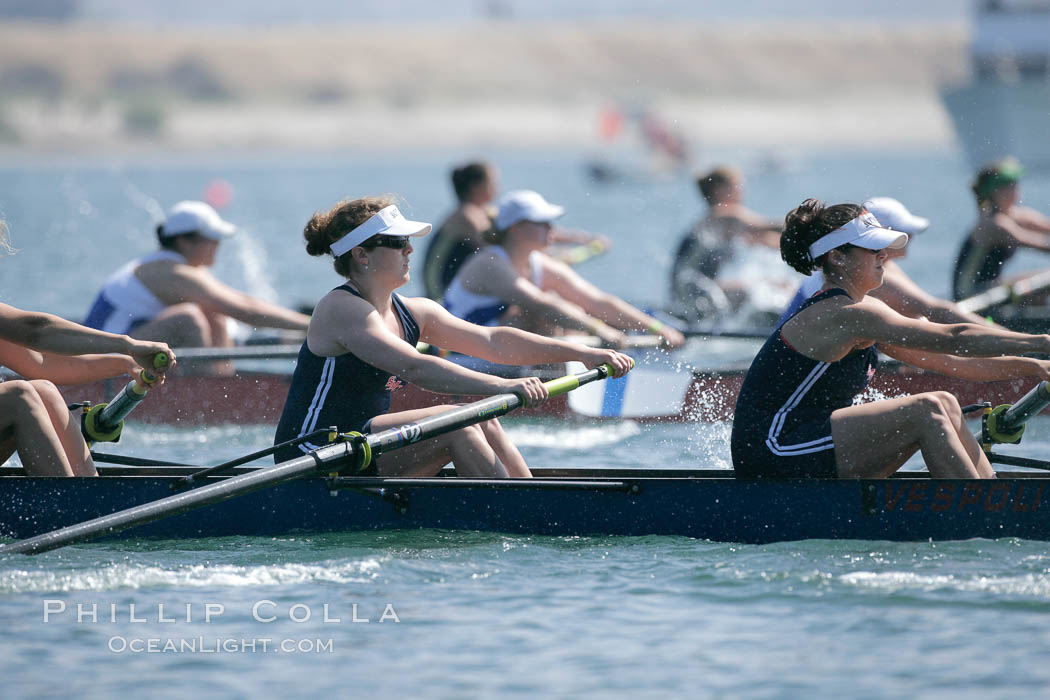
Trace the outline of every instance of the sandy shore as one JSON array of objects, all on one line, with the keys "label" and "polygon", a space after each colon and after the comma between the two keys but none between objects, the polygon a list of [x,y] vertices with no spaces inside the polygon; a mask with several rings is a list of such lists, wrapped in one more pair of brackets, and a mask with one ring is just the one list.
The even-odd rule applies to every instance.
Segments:
[{"label": "sandy shore", "polygon": [[477,145],[598,144],[600,116],[613,106],[627,115],[623,138],[631,138],[632,114],[651,113],[691,144],[914,145],[944,146],[955,140],[937,90],[967,78],[966,37],[961,27],[734,27],[597,25],[552,27],[496,24],[446,30],[398,29],[178,34],[116,28],[0,27],[0,87],[6,97],[0,108],[0,132],[10,149],[84,149],[121,147],[208,148]]}]

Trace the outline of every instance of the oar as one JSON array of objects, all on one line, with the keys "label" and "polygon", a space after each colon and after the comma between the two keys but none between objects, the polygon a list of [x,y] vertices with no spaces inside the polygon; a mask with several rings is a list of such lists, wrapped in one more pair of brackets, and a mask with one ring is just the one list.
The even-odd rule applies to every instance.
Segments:
[{"label": "oar", "polygon": [[984,416],[980,440],[985,450],[990,450],[993,443],[1001,443],[1014,444],[1019,442],[1023,434],[1027,421],[1050,405],[1050,381],[1041,381],[1013,405],[1003,405],[995,408]]},{"label": "oar", "polygon": [[[90,408],[83,416],[81,424],[82,433],[89,445],[98,442],[113,442],[118,441],[123,428],[124,420],[145,397],[149,389],[159,381],[160,377],[146,367],[120,391],[114,399],[107,403],[100,403]],[[152,358],[153,369],[161,369],[170,362],[167,353],[158,353]]]},{"label": "oar", "polygon": [[601,255],[607,251],[607,245],[598,238],[587,243],[576,245],[563,251],[554,253],[554,257],[560,261],[570,265],[578,265],[588,260]]},{"label": "oar", "polygon": [[1016,281],[1012,283],[1005,283],[989,289],[983,292],[960,301],[956,303],[961,309],[980,314],[1002,305],[1019,301],[1030,296],[1050,289],[1050,271],[1044,271]]},{"label": "oar", "polygon": [[[24,553],[35,554],[91,539],[175,515],[252,492],[302,478],[335,471],[354,465],[361,470],[377,455],[466,427],[507,413],[523,405],[524,400],[515,393],[494,396],[401,426],[362,436],[357,440],[329,445],[308,455],[192,490],[0,547],[0,554]],[[611,375],[613,367],[604,365],[580,374],[563,377],[545,383],[549,394],[556,396]]]},{"label": "oar", "polygon": [[176,348],[174,351],[180,363],[191,363],[233,360],[256,360],[293,359],[297,358],[301,348],[301,344],[276,344],[272,345],[261,345],[241,346],[225,348],[215,347],[189,348]]}]

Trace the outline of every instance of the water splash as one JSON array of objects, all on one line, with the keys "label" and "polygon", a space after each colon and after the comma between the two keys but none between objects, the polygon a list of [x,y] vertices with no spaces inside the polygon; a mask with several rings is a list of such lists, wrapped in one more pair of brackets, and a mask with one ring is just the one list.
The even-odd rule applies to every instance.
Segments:
[{"label": "water splash", "polygon": [[103,591],[170,587],[177,588],[245,588],[293,585],[314,582],[347,584],[372,581],[378,577],[383,565],[390,557],[386,556],[336,563],[300,564],[294,563],[251,566],[196,564],[166,568],[161,566],[132,563],[119,563],[95,568],[71,570],[12,570],[0,572],[0,593],[49,593],[79,591]]}]

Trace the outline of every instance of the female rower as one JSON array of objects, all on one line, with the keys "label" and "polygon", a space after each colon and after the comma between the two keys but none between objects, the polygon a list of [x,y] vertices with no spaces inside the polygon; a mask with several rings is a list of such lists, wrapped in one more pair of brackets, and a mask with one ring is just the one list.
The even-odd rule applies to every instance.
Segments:
[{"label": "female rower", "polygon": [[[91,329],[50,314],[25,311],[0,303],[0,364],[26,378],[0,382],[0,463],[6,462],[17,450],[26,474],[40,476],[95,476],[96,472],[89,450],[80,429],[79,412],[70,411],[55,384],[72,385],[139,372],[142,367],[152,367],[152,357],[158,353],[166,353],[170,359],[168,366],[154,371],[161,373],[174,366],[174,356],[167,344],[139,340]],[[0,249],[9,250],[4,224],[0,221]]]},{"label": "female rower", "polygon": [[731,442],[734,465],[740,477],[829,477],[876,478],[891,475],[917,450],[921,452],[931,476],[942,478],[994,477],[994,472],[975,438],[968,431],[956,398],[947,392],[933,392],[857,405],[853,401],[866,385],[876,365],[876,348],[890,356],[916,366],[975,381],[1027,377],[1050,378],[1050,362],[1006,355],[1050,351],[1050,336],[1023,334],[970,323],[941,324],[902,316],[868,294],[881,284],[888,249],[902,248],[908,235],[881,227],[871,214],[856,204],[825,205],[811,198],[787,215],[781,246],[782,257],[791,267],[805,274],[821,267],[825,286],[767,340],[751,365],[738,398]]},{"label": "female rower", "polygon": [[[450,175],[458,205],[434,232],[424,256],[423,265],[423,282],[426,295],[431,299],[440,300],[458,271],[469,258],[489,243],[486,237],[493,227],[496,214],[493,204],[499,188],[499,176],[495,166],[484,162],[471,162],[455,168]],[[574,229],[557,228],[552,231],[552,242],[569,246],[557,257],[570,265],[607,250],[610,241],[604,236]]]},{"label": "female rower", "polygon": [[[986,319],[950,301],[932,296],[911,279],[895,260],[905,258],[912,244],[910,238],[928,229],[929,219],[914,215],[898,200],[888,197],[875,197],[865,201],[862,206],[875,217],[881,226],[910,235],[908,244],[898,249],[886,249],[887,259],[883,267],[883,284],[872,292],[872,296],[882,300],[897,312],[910,317],[924,317],[937,323],[987,323]],[[799,287],[794,297],[779,318],[778,325],[790,318],[809,297],[821,290],[825,282],[821,270],[815,270]]]},{"label": "female rower", "polygon": [[306,331],[309,317],[234,289],[219,281],[208,269],[213,265],[221,241],[235,233],[234,225],[223,220],[209,204],[197,201],[182,201],[173,206],[164,223],[158,226],[156,231],[160,249],[126,264],[112,275],[96,297],[84,324],[90,327],[144,339],[162,340],[178,346],[230,346],[232,342],[227,330],[227,318],[233,318],[253,326],[299,331]]},{"label": "female rower", "polygon": [[953,295],[956,300],[973,296],[1006,280],[1002,279],[1002,269],[1009,259],[1022,247],[1050,253],[1050,218],[1033,209],[1020,205],[1020,180],[1024,173],[1023,167],[1014,158],[1005,158],[980,170],[972,186],[978,208],[978,221],[965,240],[957,258],[953,275]]},{"label": "female rower", "polygon": [[[393,291],[409,282],[409,257],[413,250],[410,239],[429,233],[431,225],[404,219],[390,198],[365,198],[341,202],[328,212],[316,213],[305,226],[306,251],[313,256],[332,254],[336,272],[347,280],[317,302],[274,440],[280,443],[332,425],[343,431],[373,432],[418,420],[450,408],[445,406],[388,413],[391,392],[410,382],[433,392],[489,395],[517,392],[532,406],[543,402],[548,395],[543,383],[535,377],[508,379],[469,370],[437,357],[416,352],[418,340],[506,365],[580,361],[590,366],[609,363],[618,377],[630,369],[632,359],[614,351],[590,348],[513,329],[476,326],[453,316],[431,299],[402,297]],[[495,418],[379,457],[376,464],[377,473],[390,476],[429,476],[451,460],[461,476],[530,477],[528,466]],[[282,461],[305,454],[319,445],[310,442],[278,450],[274,459]]]},{"label": "female rower", "polygon": [[626,340],[623,330],[640,330],[659,335],[668,347],[679,347],[685,340],[679,331],[642,312],[616,296],[603,292],[585,280],[566,265],[543,252],[551,243],[552,222],[564,214],[564,208],[549,203],[537,192],[517,189],[502,197],[491,240],[495,244],[478,252],[463,265],[444,296],[444,307],[458,317],[482,325],[511,325],[546,335],[562,327],[593,332],[610,345],[621,348]]}]

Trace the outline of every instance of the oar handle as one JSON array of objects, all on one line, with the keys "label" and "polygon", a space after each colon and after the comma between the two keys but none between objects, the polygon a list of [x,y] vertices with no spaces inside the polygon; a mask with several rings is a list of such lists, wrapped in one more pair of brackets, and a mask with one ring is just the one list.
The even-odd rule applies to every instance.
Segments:
[{"label": "oar handle", "polygon": [[610,364],[604,364],[589,371],[575,375],[570,375],[547,381],[544,384],[548,391],[549,396],[559,396],[574,390],[582,385],[599,379],[603,379],[613,375],[614,369]]},{"label": "oar handle", "polygon": [[[84,414],[82,422],[82,431],[88,443],[101,442],[117,442],[122,432],[124,418],[144,399],[149,389],[160,380],[160,376],[147,367],[138,372],[138,377],[130,381],[110,402],[97,404]],[[153,369],[161,369],[169,364],[170,359],[166,352],[155,353],[152,362]]]}]

